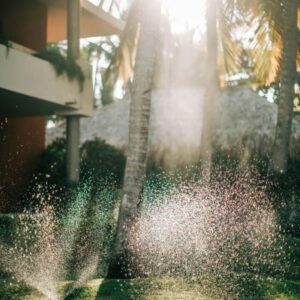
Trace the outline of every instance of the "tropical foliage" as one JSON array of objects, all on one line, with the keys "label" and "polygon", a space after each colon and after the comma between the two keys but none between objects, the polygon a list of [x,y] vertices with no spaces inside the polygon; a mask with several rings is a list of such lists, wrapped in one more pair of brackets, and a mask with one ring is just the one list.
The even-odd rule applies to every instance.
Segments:
[{"label": "tropical foliage", "polygon": [[48,61],[52,65],[56,72],[58,76],[66,74],[69,79],[72,80],[76,79],[79,84],[81,92],[85,81],[85,76],[81,68],[76,61],[67,58],[63,50],[59,46],[55,45],[50,45],[45,49],[40,51],[34,54],[34,56],[42,59]]},{"label": "tropical foliage", "polygon": [[[98,182],[107,181],[114,185],[118,186],[122,183],[124,174],[126,158],[121,151],[99,139],[94,139],[96,140],[87,141],[81,145],[81,179],[88,179],[93,178],[94,181]],[[58,138],[44,150],[41,157],[40,176],[49,182],[61,186],[65,186],[66,170],[66,140],[63,138]]]}]

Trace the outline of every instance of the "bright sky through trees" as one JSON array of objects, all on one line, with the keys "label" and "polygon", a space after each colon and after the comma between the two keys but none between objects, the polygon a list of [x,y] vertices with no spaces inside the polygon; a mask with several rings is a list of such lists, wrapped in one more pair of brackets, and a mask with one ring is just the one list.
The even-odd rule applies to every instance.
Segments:
[{"label": "bright sky through trees", "polygon": [[114,17],[119,18],[121,17],[121,13],[125,10],[127,6],[128,0],[88,0],[88,1],[97,6],[101,5],[101,8],[105,11],[111,13]]},{"label": "bright sky through trees", "polygon": [[[197,28],[202,34],[205,30],[205,6],[206,0],[163,0],[163,12],[167,14],[170,18],[172,24],[172,28],[175,33],[181,33],[189,29]],[[132,0],[103,0],[105,1],[97,0],[87,0],[97,6],[101,3],[103,9],[106,10],[111,6],[112,2],[117,3],[120,9],[124,10],[126,6],[131,4]]]},{"label": "bright sky through trees", "polygon": [[164,12],[168,14],[171,20],[173,30],[177,33],[181,33],[187,30],[187,29],[191,29],[198,28],[202,34],[205,30],[205,10],[206,0],[163,0],[163,8]]}]

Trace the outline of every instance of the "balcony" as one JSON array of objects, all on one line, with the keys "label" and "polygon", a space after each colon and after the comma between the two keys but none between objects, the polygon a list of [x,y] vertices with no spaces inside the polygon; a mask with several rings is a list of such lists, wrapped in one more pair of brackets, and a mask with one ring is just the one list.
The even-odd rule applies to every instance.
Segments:
[{"label": "balcony", "polygon": [[0,116],[4,117],[15,116],[32,116],[57,114],[70,115],[74,114],[84,116],[90,116],[93,106],[93,94],[92,83],[89,74],[90,74],[89,65],[85,63],[80,62],[81,67],[86,76],[83,88],[81,88],[77,80],[71,80],[65,75],[57,75],[52,65],[46,61],[32,56],[32,51],[24,47],[13,44],[12,49],[0,44]]}]

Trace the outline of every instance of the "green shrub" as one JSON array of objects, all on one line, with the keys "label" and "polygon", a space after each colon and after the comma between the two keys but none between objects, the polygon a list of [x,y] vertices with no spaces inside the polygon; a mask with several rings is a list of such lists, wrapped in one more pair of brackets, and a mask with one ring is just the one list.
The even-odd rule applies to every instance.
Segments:
[{"label": "green shrub", "polygon": [[64,185],[66,182],[66,138],[57,138],[42,152],[41,159],[40,173],[46,178],[49,183],[57,184],[60,186]]},{"label": "green shrub", "polygon": [[96,179],[106,180],[114,182],[118,185],[122,184],[125,168],[126,159],[124,155],[121,151],[110,145],[109,145],[104,141],[96,138],[96,139],[92,141],[88,141],[83,144],[81,148],[81,177],[91,176]]},{"label": "green shrub", "polygon": [[[111,184],[115,184],[121,186],[124,174],[126,159],[125,155],[121,151],[114,147],[99,139],[94,140],[85,142],[81,147],[81,162],[80,166],[81,170],[80,175],[81,180],[91,178],[97,182],[101,181],[101,182],[105,181]],[[60,186],[64,186],[66,182],[66,139],[62,138],[58,138],[43,151],[41,158],[42,161],[40,170],[43,177],[50,183],[57,184]]]}]

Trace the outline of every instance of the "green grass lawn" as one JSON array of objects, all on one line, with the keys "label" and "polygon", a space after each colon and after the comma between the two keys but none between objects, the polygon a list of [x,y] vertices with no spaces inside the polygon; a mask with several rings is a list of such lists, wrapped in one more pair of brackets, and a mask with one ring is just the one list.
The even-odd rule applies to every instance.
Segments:
[{"label": "green grass lawn", "polygon": [[[89,282],[84,286],[76,290],[65,299],[70,300],[82,299],[91,300],[95,300],[99,299],[108,300],[124,300],[128,299],[141,300],[210,300],[231,299],[231,296],[220,296],[219,291],[224,292],[227,288],[217,287],[214,288],[214,284],[206,279],[200,279],[164,278],[162,279],[155,279],[111,280],[93,280]],[[266,279],[260,280],[260,288],[264,293],[257,296],[247,295],[243,299],[255,300],[253,299],[279,300],[300,300],[300,281],[279,281],[275,279]],[[38,292],[24,285],[14,283],[5,281],[0,283],[0,299],[3,300],[46,300],[47,298]],[[233,299],[240,299],[239,296]],[[69,285],[66,282],[65,286]]]}]

